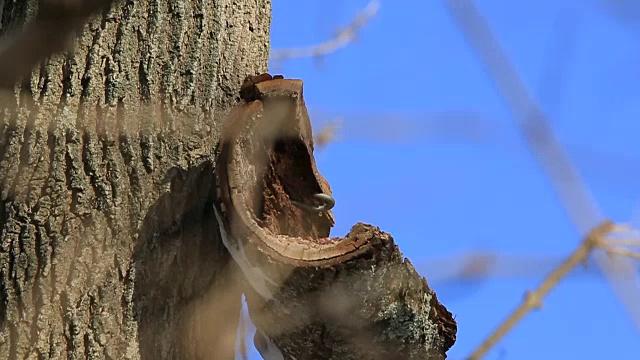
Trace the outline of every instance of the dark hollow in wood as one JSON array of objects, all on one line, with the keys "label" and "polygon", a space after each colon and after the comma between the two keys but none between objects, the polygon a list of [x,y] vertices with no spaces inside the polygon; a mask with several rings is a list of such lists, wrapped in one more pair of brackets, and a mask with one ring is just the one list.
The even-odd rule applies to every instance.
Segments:
[{"label": "dark hollow in wood", "polygon": [[223,223],[232,242],[242,242],[248,261],[276,284],[273,298],[266,299],[249,287],[246,292],[251,318],[261,332],[276,344],[286,359],[443,359],[455,340],[457,326],[451,314],[438,300],[436,295],[396,246],[392,237],[374,226],[359,223],[343,238],[327,238],[334,223],[332,213],[314,214],[296,207],[291,201],[311,201],[312,195],[320,192],[331,194],[329,185],[318,171],[315,163],[310,122],[302,94],[302,81],[296,80],[274,79],[264,74],[247,80],[240,93],[244,101],[232,111],[222,136],[216,166],[220,203],[217,207],[223,215]]}]

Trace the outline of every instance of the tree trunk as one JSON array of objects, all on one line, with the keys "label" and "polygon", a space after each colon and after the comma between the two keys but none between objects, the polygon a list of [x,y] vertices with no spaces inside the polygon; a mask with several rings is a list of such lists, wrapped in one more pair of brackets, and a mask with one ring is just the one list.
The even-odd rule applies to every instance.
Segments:
[{"label": "tree trunk", "polygon": [[[270,1],[132,0],[116,3],[111,9],[91,19],[78,33],[74,51],[48,58],[11,93],[3,93],[0,107],[3,116],[0,130],[0,359],[233,359],[241,292],[236,267],[220,240],[212,205],[214,196],[214,150],[222,120],[238,98],[237,90],[245,77],[266,71],[269,45]],[[35,0],[6,0],[0,3],[2,32],[32,19],[37,9]]]}]

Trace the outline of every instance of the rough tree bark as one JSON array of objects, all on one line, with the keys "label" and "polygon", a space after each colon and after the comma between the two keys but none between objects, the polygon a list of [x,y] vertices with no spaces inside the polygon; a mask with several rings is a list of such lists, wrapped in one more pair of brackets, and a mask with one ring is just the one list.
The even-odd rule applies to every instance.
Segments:
[{"label": "rough tree bark", "polygon": [[[251,316],[258,328],[255,344],[267,359],[443,359],[455,340],[456,323],[424,280],[404,258],[390,236],[369,225],[357,224],[345,238],[328,239],[333,217],[326,207],[314,208],[313,197],[333,204],[329,185],[315,167],[311,129],[299,80],[272,79],[268,74],[249,78],[238,94],[242,78],[266,70],[270,1],[233,2],[183,1],[120,1],[85,23],[86,17],[111,4],[113,0],[75,1],[39,0],[1,2],[1,27],[5,36],[0,52],[0,89],[12,88],[18,73],[25,76],[12,90],[0,93],[0,227],[0,354],[1,358],[136,359],[232,359],[242,293],[246,293]],[[43,57],[64,48],[64,38],[77,30],[75,50],[48,57],[29,76],[29,69]],[[26,30],[5,37],[7,30],[27,24]],[[227,109],[239,102],[227,118]],[[221,132],[222,119],[229,120]]]},{"label": "rough tree bark", "polygon": [[[17,86],[15,93],[2,94],[0,130],[0,359],[232,359],[240,304],[235,267],[219,239],[213,208],[213,153],[222,118],[238,98],[237,91],[244,78],[267,70],[270,0],[231,1],[193,0],[118,1],[111,9],[91,19],[77,34],[74,50],[48,58]],[[36,0],[2,0],[1,32],[31,20],[37,12]]]},{"label": "rough tree bark", "polygon": [[247,80],[242,89],[243,101],[231,113],[223,131],[216,165],[219,199],[216,203],[216,215],[223,226],[222,239],[248,280],[245,292],[250,315],[257,328],[254,343],[265,359],[309,360],[322,359],[438,360],[446,358],[446,352],[455,342],[457,326],[452,315],[439,301],[426,282],[403,256],[390,235],[373,226],[357,223],[345,238],[328,238],[335,219],[326,204],[333,204],[330,187],[315,165],[310,119],[303,98],[302,82],[263,74]]}]

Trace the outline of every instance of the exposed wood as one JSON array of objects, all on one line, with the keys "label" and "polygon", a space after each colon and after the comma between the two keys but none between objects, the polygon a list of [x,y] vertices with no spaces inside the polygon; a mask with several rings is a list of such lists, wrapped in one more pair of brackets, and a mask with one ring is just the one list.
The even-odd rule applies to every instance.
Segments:
[{"label": "exposed wood", "polygon": [[334,222],[331,212],[311,213],[295,205],[291,201],[310,202],[315,193],[331,194],[328,184],[317,169],[313,155],[313,140],[300,80],[271,79],[267,74],[246,81],[242,92],[244,101],[234,109],[224,129],[216,165],[220,202],[216,210],[224,227],[222,231],[225,243],[241,267],[251,286],[246,290],[250,314],[259,331],[255,337],[256,345],[263,353],[281,353],[285,359],[445,359],[447,350],[454,344],[457,326],[453,318],[408,260],[404,259],[391,236],[370,225],[356,224],[347,236],[340,238],[328,238]]}]

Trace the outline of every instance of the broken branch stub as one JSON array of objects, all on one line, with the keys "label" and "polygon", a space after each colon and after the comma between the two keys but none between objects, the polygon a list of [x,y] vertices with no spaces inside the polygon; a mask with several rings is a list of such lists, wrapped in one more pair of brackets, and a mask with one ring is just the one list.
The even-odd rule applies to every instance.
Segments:
[{"label": "broken branch stub", "polygon": [[231,111],[219,145],[216,166],[219,200],[216,209],[223,241],[243,271],[248,284],[246,295],[251,318],[258,329],[255,340],[256,346],[262,354],[285,359],[443,359],[455,340],[457,325],[451,314],[438,300],[436,295],[399,250],[391,236],[374,226],[357,223],[344,238],[328,238],[334,220],[331,211],[308,211],[319,208],[318,200],[331,194],[330,186],[318,171],[314,160],[311,127],[302,92],[302,81],[285,79],[265,74],[247,79],[241,91],[242,102]]}]

